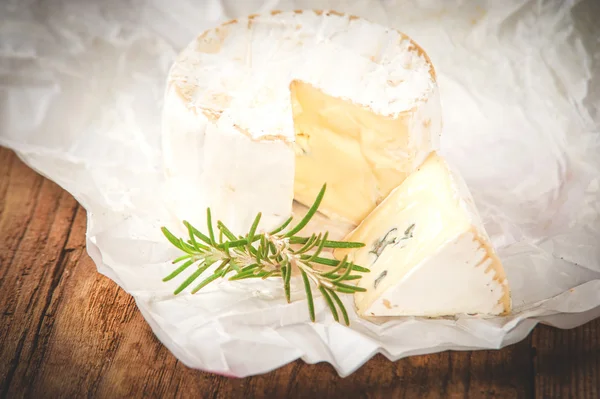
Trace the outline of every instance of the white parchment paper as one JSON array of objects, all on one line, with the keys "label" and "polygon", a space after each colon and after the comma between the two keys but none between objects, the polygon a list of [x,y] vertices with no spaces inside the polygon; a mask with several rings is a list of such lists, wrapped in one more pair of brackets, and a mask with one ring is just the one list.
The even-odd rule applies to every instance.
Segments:
[{"label": "white parchment paper", "polygon": [[[134,296],[141,312],[161,341],[187,366],[238,377],[264,373],[299,358],[307,362],[329,361],[342,377],[351,373],[379,351],[390,359],[451,349],[500,348],[523,339],[539,321],[563,328],[574,327],[600,315],[600,27],[597,22],[600,6],[598,1],[390,1],[171,0],[53,1],[8,0],[0,3],[0,144],[14,149],[25,162],[72,193],[88,212],[87,249],[100,271]],[[166,284],[160,280],[172,269],[168,262],[176,253],[163,238],[158,227],[174,222],[165,204],[160,145],[160,114],[166,74],[177,52],[200,32],[224,20],[255,12],[301,8],[333,8],[398,28],[413,37],[429,53],[438,72],[444,115],[442,153],[463,173],[505,267],[512,289],[514,315],[489,319],[466,317],[431,320],[410,317],[393,319],[375,325],[351,314],[351,328],[335,324],[320,298],[316,304],[318,323],[309,323],[303,298],[286,305],[278,282],[221,283],[194,295],[171,295],[179,280]],[[344,298],[349,309],[353,298]]]}]

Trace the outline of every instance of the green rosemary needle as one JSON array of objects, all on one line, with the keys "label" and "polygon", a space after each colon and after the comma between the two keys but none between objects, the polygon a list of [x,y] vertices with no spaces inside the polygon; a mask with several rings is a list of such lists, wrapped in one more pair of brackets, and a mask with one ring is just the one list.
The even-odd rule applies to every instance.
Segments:
[{"label": "green rosemary needle", "polygon": [[[191,291],[195,293],[213,281],[227,276],[231,280],[277,277],[281,279],[287,301],[290,302],[290,284],[293,269],[298,269],[305,288],[310,320],[315,321],[315,314],[313,298],[313,285],[319,290],[336,321],[339,321],[338,309],[342,316],[345,324],[349,325],[348,313],[337,293],[352,294],[366,289],[345,282],[359,279],[362,275],[353,273],[366,273],[368,269],[354,264],[345,258],[340,261],[319,256],[325,248],[360,248],[364,243],[328,240],[328,232],[304,237],[298,235],[317,212],[326,191],[324,184],[314,202],[305,215],[295,226],[288,229],[293,218],[287,219],[283,224],[270,232],[258,233],[257,229],[261,218],[260,212],[256,217],[247,235],[236,237],[220,220],[213,226],[211,210],[207,209],[207,234],[202,233],[188,222],[184,222],[189,237],[185,239],[176,237],[166,227],[162,227],[162,232],[170,243],[184,253],[171,263],[180,265],[162,281],[171,280],[195,264],[195,269],[175,291],[175,296],[184,290],[216,263],[220,265]],[[315,268],[316,264],[330,267],[329,271]],[[301,247],[294,250],[293,244]]]}]

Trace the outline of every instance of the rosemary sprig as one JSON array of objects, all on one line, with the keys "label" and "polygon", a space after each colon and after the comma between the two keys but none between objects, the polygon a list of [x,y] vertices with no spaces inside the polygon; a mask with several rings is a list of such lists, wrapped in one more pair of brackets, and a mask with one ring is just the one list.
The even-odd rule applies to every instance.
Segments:
[{"label": "rosemary sprig", "polygon": [[[230,280],[277,277],[282,281],[286,299],[290,303],[291,278],[293,269],[299,270],[305,289],[310,319],[315,322],[313,286],[317,287],[333,315],[335,320],[339,321],[338,309],[342,316],[345,324],[349,325],[348,313],[337,293],[352,294],[366,289],[343,283],[361,278],[360,274],[351,274],[370,272],[365,268],[354,264],[345,258],[341,261],[325,258],[319,256],[325,248],[357,248],[365,245],[361,243],[328,240],[328,232],[304,237],[296,235],[307,225],[318,210],[326,190],[324,184],[313,204],[302,219],[294,227],[287,229],[293,218],[287,219],[282,225],[272,231],[259,233],[257,229],[261,218],[260,212],[256,217],[248,233],[244,236],[236,237],[220,220],[213,226],[211,210],[207,209],[207,234],[202,233],[188,222],[183,222],[188,231],[188,239],[178,238],[165,227],[161,230],[169,242],[184,253],[171,263],[181,265],[162,280],[166,282],[174,278],[195,264],[196,268],[175,291],[175,295],[183,291],[213,265],[218,264],[217,268],[200,282],[191,292],[195,293],[217,279],[228,276]],[[316,264],[332,267],[326,271],[315,268]]]}]

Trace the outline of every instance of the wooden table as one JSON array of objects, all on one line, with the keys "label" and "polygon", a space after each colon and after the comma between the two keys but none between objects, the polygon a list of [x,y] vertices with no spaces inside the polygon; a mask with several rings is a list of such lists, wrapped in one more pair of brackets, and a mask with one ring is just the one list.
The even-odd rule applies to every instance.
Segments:
[{"label": "wooden table", "polygon": [[297,361],[265,375],[236,380],[186,368],[157,340],[137,309],[133,299],[109,279],[99,274],[85,250],[86,213],[66,191],[28,168],[9,149],[0,149],[0,397],[152,397],[247,398],[259,397],[354,398],[489,397],[600,398],[600,319],[578,328],[566,331],[540,326],[524,341],[499,351],[449,352],[409,358],[392,363],[379,354],[351,376],[340,379],[329,364],[308,365]]}]

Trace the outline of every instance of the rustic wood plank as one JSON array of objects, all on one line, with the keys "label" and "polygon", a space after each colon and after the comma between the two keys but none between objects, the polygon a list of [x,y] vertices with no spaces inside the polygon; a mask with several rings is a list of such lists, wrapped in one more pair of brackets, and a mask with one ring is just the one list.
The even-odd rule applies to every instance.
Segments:
[{"label": "rustic wood plank", "polygon": [[600,398],[600,318],[577,328],[569,330],[561,330],[545,326],[538,326],[532,335],[532,345],[535,351],[534,363],[535,377],[535,393],[537,398]]},{"label": "rustic wood plank", "polygon": [[[4,200],[6,197],[10,179],[10,175],[12,170],[14,154],[6,148],[0,147],[0,199],[3,199],[0,203],[0,220],[2,220],[2,216],[4,213],[5,206],[4,205]],[[0,247],[0,257],[4,249],[3,247]]]},{"label": "rustic wood plank", "polygon": [[78,206],[75,199],[55,184],[36,175],[13,156],[11,160],[13,164],[8,177],[9,185],[2,202],[4,210],[0,222],[4,238],[2,262],[2,272],[0,280],[0,308],[2,312],[2,323],[0,327],[0,334],[3,344],[0,348],[0,358],[4,360],[0,365],[0,375],[6,376],[0,386],[0,396],[12,396],[11,387],[26,387],[26,382],[36,371],[36,361],[33,355],[45,345],[44,327],[52,322],[52,318],[47,312],[54,296],[61,294],[56,289],[62,275],[64,254],[63,248]]},{"label": "rustic wood plank", "polygon": [[532,390],[532,379],[530,374],[523,370],[528,370],[530,363],[529,342],[526,340],[516,345],[499,351],[449,352],[408,358],[392,363],[380,355],[376,356],[355,373],[344,379],[339,378],[331,366],[327,364],[307,365],[299,361],[268,374],[247,379],[240,383],[226,383],[220,380],[221,390],[216,397],[220,398],[233,397],[307,397],[332,398],[344,397],[381,398],[492,397],[508,397],[513,398],[530,397]]},{"label": "rustic wood plank", "polygon": [[2,232],[0,243],[0,282],[9,269],[9,265],[20,244],[36,203],[43,179],[20,162],[13,152],[0,147],[0,195],[0,232]]},{"label": "rustic wood plank", "polygon": [[[329,364],[309,365],[296,361],[270,373],[245,379],[236,379],[213,375],[185,367],[157,340],[137,309],[132,298],[110,280],[99,274],[85,250],[85,211],[65,192],[24,165],[9,151],[0,149],[0,314],[0,397],[204,397],[208,398],[253,397],[378,398],[491,397],[598,397],[598,335],[600,320],[570,332],[539,327],[530,339],[499,351],[451,352],[407,358],[394,363],[378,355],[348,378],[340,379]],[[568,354],[577,354],[576,359],[568,360]],[[531,345],[532,338],[537,353],[535,357]]]}]

